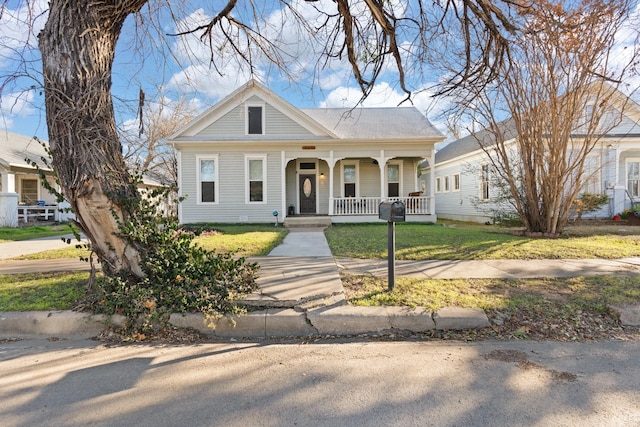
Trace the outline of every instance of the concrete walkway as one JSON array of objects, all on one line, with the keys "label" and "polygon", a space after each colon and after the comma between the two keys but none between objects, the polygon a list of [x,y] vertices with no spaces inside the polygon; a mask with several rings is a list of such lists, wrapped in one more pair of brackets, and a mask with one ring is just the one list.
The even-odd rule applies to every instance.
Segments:
[{"label": "concrete walkway", "polygon": [[71,239],[72,244],[78,243],[72,234],[67,235],[47,237],[38,239],[18,241],[0,243],[0,260],[13,258],[49,250],[65,248],[70,246],[63,240],[67,239]]},{"label": "concrete walkway", "polygon": [[[387,276],[387,260],[333,259],[322,229],[291,229],[281,245],[264,257],[250,257],[249,261],[260,264],[258,283],[260,289],[245,300],[246,304],[264,308],[239,317],[227,317],[217,321],[213,333],[201,315],[173,316],[171,321],[178,326],[189,326],[220,337],[261,337],[327,334],[347,335],[396,329],[422,332],[434,329],[465,329],[489,326],[489,321],[481,309],[446,308],[432,314],[421,308],[410,309],[399,307],[357,307],[346,305],[339,272]],[[570,260],[396,261],[396,276],[418,277],[438,279],[471,278],[509,278],[562,277],[604,275],[640,275],[640,258],[628,258],[617,260]],[[33,312],[29,313],[0,313],[0,334],[23,333],[95,333],[103,329],[105,318],[73,312]],[[87,263],[72,259],[56,260],[18,261],[5,258],[66,246],[60,237],[0,244],[0,274],[14,274],[28,272],[83,270],[90,269]]]}]

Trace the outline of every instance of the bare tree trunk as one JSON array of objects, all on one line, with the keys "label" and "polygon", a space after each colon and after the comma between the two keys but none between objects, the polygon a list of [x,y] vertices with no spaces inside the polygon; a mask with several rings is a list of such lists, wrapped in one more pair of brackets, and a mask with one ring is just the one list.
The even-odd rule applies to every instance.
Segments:
[{"label": "bare tree trunk", "polygon": [[111,94],[111,74],[116,45],[123,24],[128,15],[140,10],[147,0],[122,0],[83,2],[75,0],[51,0],[48,21],[39,36],[39,47],[42,55],[46,114],[53,165],[58,175],[63,193],[72,206],[82,230],[90,240],[107,273],[112,274],[123,271],[141,275],[138,252],[112,233],[118,231],[118,221],[126,217],[126,212],[119,200],[139,197],[124,162],[117,133]]}]

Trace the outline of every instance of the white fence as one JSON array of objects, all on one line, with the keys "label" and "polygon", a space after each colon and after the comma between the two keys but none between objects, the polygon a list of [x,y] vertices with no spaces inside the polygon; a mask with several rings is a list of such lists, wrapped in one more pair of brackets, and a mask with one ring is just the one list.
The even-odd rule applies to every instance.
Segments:
[{"label": "white fence", "polygon": [[430,209],[431,205],[431,197],[395,197],[391,198],[371,197],[349,197],[347,198],[335,198],[332,200],[333,206],[333,215],[378,215],[378,207],[381,202],[386,201],[402,201],[405,205],[406,211],[406,215],[424,215],[432,214]]}]

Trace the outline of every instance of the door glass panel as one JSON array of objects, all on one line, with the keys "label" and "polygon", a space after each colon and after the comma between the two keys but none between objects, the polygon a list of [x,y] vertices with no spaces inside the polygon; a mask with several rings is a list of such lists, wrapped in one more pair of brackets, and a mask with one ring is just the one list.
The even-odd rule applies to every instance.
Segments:
[{"label": "door glass panel", "polygon": [[308,178],[306,178],[303,183],[303,193],[305,196],[306,197],[311,197],[312,187],[311,180]]}]

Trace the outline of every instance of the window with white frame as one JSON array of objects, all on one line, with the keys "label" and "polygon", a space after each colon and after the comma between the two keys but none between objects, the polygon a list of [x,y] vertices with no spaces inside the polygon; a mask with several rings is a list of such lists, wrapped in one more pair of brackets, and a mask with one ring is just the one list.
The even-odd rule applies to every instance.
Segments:
[{"label": "window with white frame", "polygon": [[198,163],[198,203],[218,203],[218,156],[209,156],[207,157],[198,157],[197,161]]},{"label": "window with white frame", "polygon": [[436,177],[435,182],[435,192],[437,193],[441,193],[442,191],[442,182],[441,177]]},{"label": "window with white frame", "polygon": [[260,135],[264,134],[264,105],[246,105],[246,130],[247,134],[252,135],[256,134]]},{"label": "window with white frame", "polygon": [[387,166],[387,197],[399,197],[400,195],[402,169],[400,163],[389,163]]},{"label": "window with white frame", "polygon": [[358,163],[342,163],[342,176],[343,184],[342,193],[343,191],[342,197],[357,197],[357,187]]},{"label": "window with white frame", "polygon": [[626,163],[626,177],[627,185],[626,183],[627,190],[631,198],[640,198],[640,159],[628,159]]},{"label": "window with white frame", "polygon": [[248,203],[262,203],[267,201],[265,196],[266,190],[265,180],[266,156],[246,156],[246,163],[247,191],[246,189]]},{"label": "window with white frame", "polygon": [[487,163],[481,166],[479,185],[480,187],[480,193],[479,198],[484,201],[489,200],[490,196],[490,167]]},{"label": "window with white frame", "polygon": [[450,178],[449,176],[445,176],[443,177],[444,185],[444,192],[449,192],[450,190]]},{"label": "window with white frame", "polygon": [[460,191],[461,188],[460,175],[461,174],[457,173],[452,175],[453,186],[452,191]]}]

